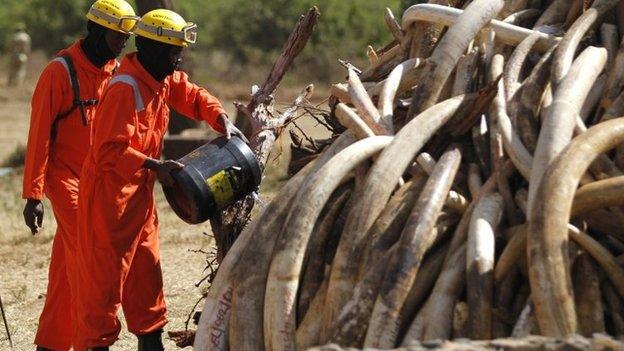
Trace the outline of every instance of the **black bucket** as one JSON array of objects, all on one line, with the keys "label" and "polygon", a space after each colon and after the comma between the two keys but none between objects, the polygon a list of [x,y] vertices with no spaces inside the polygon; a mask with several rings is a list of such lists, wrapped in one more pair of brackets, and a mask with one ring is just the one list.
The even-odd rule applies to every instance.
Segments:
[{"label": "black bucket", "polygon": [[188,223],[195,224],[203,222],[219,214],[220,210],[243,198],[257,189],[261,180],[261,171],[260,166],[253,153],[246,143],[237,137],[233,136],[229,141],[224,137],[218,138],[202,146],[178,160],[185,168],[171,172],[176,184],[170,187],[162,186],[167,200],[174,211],[181,219]]}]

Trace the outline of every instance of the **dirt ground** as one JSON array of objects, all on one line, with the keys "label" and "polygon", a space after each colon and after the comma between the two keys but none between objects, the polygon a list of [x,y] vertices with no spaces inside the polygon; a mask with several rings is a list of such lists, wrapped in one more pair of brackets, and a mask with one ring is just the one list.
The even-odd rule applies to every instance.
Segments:
[{"label": "dirt ground", "polygon": [[[23,202],[20,197],[22,172],[19,168],[6,175],[0,177],[0,295],[4,303],[15,350],[31,350],[39,315],[45,299],[49,258],[55,225],[50,208],[47,203],[43,231],[34,238],[25,227],[21,217]],[[210,233],[210,224],[190,226],[178,219],[169,208],[159,187],[157,192],[161,242],[161,255],[169,323],[165,331],[184,329],[187,317],[206,284],[196,287],[196,283],[202,278],[205,265],[205,255],[191,251],[196,250],[210,251],[213,246],[213,239],[202,233]],[[28,131],[31,95],[38,76],[47,59],[38,54],[31,60],[26,83],[23,87],[9,90],[6,85],[5,67],[2,60],[0,71],[0,164],[21,144],[25,144]],[[275,154],[281,157],[272,156],[264,182],[271,185],[260,194],[266,199],[271,197],[270,191],[285,178],[285,168],[287,163],[289,138],[278,142]],[[115,350],[136,350],[136,338],[123,327],[119,341],[110,349]],[[9,344],[4,331],[4,326],[0,323],[0,350],[9,350]],[[316,134],[316,121],[302,120],[302,127]],[[171,350],[178,349],[171,340],[165,340],[165,348]],[[224,102],[225,107],[231,111],[231,103]]]}]

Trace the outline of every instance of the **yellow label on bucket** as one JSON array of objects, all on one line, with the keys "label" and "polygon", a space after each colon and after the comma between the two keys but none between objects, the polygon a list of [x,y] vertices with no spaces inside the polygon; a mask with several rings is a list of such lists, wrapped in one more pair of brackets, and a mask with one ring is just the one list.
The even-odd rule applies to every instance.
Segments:
[{"label": "yellow label on bucket", "polygon": [[234,191],[230,175],[225,169],[209,177],[206,181],[213,195],[214,199],[218,206],[223,206],[228,203],[232,199],[234,195]]}]

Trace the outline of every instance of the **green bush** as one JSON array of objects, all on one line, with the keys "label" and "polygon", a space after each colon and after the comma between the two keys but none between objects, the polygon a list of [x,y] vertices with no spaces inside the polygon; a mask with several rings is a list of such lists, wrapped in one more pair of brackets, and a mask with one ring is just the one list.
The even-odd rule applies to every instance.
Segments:
[{"label": "green bush", "polygon": [[[216,53],[227,58],[227,63],[232,66],[228,71],[236,71],[236,65],[262,67],[273,62],[299,16],[313,6],[317,6],[321,14],[318,26],[308,45],[297,61],[298,74],[307,72],[326,81],[333,72],[344,72],[337,63],[337,58],[345,58],[360,63],[364,62],[367,44],[380,47],[392,39],[384,23],[384,9],[389,6],[400,19],[402,9],[418,1],[394,0],[379,1],[363,0],[253,0],[173,0],[174,6],[186,19],[197,23],[199,27],[198,43],[192,50],[206,58]],[[42,49],[50,55],[65,47],[85,33],[85,20],[84,15],[93,0],[3,0],[3,5],[0,9],[0,31],[0,46],[4,47],[16,22],[24,22],[27,26],[35,49]]]},{"label": "green bush", "polygon": [[214,1],[207,3],[201,0],[179,0],[174,3],[183,15],[190,20],[198,23],[199,29],[197,49],[204,52],[220,51],[229,55],[233,65],[260,65],[272,62],[290,33],[299,15],[304,14],[311,6],[317,6],[321,14],[316,30],[309,43],[297,61],[297,66],[304,67],[315,76],[321,75],[320,80],[328,80],[332,72],[331,67],[339,68],[337,58],[357,59],[364,60],[367,45],[371,44],[378,47],[387,43],[391,38],[384,22],[384,8],[389,7],[397,14],[401,0],[378,1],[362,0],[262,0],[256,1],[240,0]]}]

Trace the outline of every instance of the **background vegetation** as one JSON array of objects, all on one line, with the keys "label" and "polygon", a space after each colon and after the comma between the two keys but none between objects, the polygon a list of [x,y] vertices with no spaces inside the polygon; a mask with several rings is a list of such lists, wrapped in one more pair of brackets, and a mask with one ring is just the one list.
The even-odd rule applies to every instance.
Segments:
[{"label": "background vegetation", "polygon": [[[390,38],[383,19],[383,10],[389,6],[399,18],[403,9],[417,1],[395,0],[374,1],[368,0],[265,0],[251,1],[245,0],[173,0],[174,7],[187,19],[199,24],[198,44],[192,49],[195,60],[199,57],[205,62],[209,62],[220,75],[227,74],[231,80],[249,74],[248,66],[263,67],[271,63],[287,37],[297,17],[315,4],[321,10],[321,20],[310,43],[298,61],[296,71],[303,80],[313,75],[323,81],[330,81],[335,75],[344,73],[337,63],[337,58],[347,58],[357,63],[364,62],[366,45],[383,46]],[[3,5],[0,9],[0,18],[11,19],[0,21],[0,47],[4,47],[7,39],[17,22],[25,22],[32,37],[34,48],[44,50],[49,56],[68,45],[85,32],[84,15],[92,0],[3,0]]]}]

